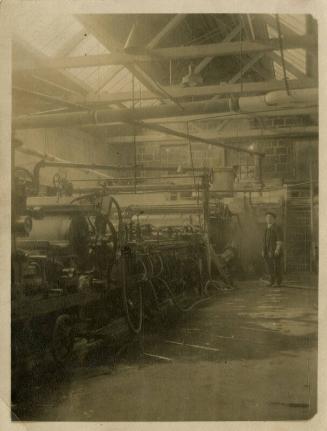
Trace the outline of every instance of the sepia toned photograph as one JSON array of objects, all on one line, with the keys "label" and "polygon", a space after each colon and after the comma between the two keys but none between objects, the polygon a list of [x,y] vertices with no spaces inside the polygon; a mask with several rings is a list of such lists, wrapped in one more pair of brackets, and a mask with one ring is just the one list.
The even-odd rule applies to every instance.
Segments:
[{"label": "sepia toned photograph", "polygon": [[318,18],[308,14],[216,13],[64,13],[58,6],[47,13],[16,9],[11,42],[11,366],[11,422],[66,422],[305,421],[317,414],[319,225],[318,138]]}]

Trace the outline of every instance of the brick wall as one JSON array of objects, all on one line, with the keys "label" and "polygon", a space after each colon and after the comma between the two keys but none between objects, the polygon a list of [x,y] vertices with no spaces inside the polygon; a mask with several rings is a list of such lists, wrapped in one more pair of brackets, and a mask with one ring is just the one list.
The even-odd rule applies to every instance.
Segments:
[{"label": "brick wall", "polygon": [[[147,144],[137,143],[137,162],[145,166],[154,166],[167,167],[180,165],[184,167],[191,167],[191,162],[189,146],[187,143],[166,144],[162,143],[145,143]],[[192,156],[194,167],[198,168],[203,167],[211,167],[213,168],[223,166],[223,149],[203,144],[192,143]]]},{"label": "brick wall", "polygon": [[278,140],[265,141],[258,143],[258,150],[266,154],[263,160],[262,167],[263,179],[280,178],[283,180],[289,179],[293,179],[295,175],[294,156],[294,141],[290,139],[282,139]]}]

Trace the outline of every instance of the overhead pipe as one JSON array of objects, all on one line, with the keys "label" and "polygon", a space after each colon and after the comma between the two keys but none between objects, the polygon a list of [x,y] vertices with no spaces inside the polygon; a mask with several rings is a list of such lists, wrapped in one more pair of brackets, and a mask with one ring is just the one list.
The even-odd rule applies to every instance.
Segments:
[{"label": "overhead pipe", "polygon": [[[83,169],[89,172],[98,172],[94,170],[96,169],[114,171],[122,171],[140,169],[144,171],[153,171],[157,172],[162,171],[166,172],[166,170],[176,172],[179,166],[171,167],[157,167],[153,166],[133,165],[112,165],[104,164],[84,163],[80,163],[64,161],[61,159],[53,157],[53,160],[46,160],[43,158],[34,166],[33,175],[33,183],[36,193],[40,192],[39,191],[40,183],[40,170],[44,168],[60,168]],[[200,172],[203,174],[209,171],[205,168],[183,168],[184,171]],[[118,180],[114,177],[103,176],[107,179],[113,179]],[[90,179],[86,179],[87,181],[91,181]],[[148,179],[145,176],[144,179]],[[42,156],[42,153],[39,154]],[[133,177],[129,178],[132,179]]]},{"label": "overhead pipe", "polygon": [[270,92],[264,95],[240,97],[238,103],[240,113],[251,112],[259,110],[267,110],[277,107],[279,108],[284,107],[308,107],[317,106],[318,102],[318,88],[307,88],[305,89],[297,89],[291,90],[289,95],[286,90],[279,90]]},{"label": "overhead pipe", "polygon": [[152,124],[141,122],[141,125],[145,128],[152,130],[158,131],[167,135],[171,135],[185,139],[194,142],[201,142],[206,144],[220,147],[246,153],[251,155],[255,155],[260,157],[264,157],[264,153],[259,152],[251,150],[237,146],[223,143],[221,140],[211,140],[203,138],[200,136],[193,135],[178,131],[170,129],[161,125],[156,124]]},{"label": "overhead pipe", "polygon": [[[60,166],[65,165],[65,166],[71,163],[73,163],[69,161],[61,158],[49,153],[45,153],[28,147],[23,146],[23,142],[15,138],[14,139],[15,150],[27,155],[35,157],[41,158],[41,162],[37,162],[42,164],[49,163],[53,163]],[[113,177],[104,174],[93,169],[86,169],[91,166],[79,166],[82,170],[89,174],[92,173],[98,175],[99,177],[98,179],[104,178],[105,179],[110,179]]]},{"label": "overhead pipe", "polygon": [[135,108],[134,110],[124,109],[119,110],[107,109],[92,111],[75,112],[49,115],[32,115],[34,116],[25,115],[13,119],[13,129],[36,128],[59,127],[71,127],[80,125],[84,125],[129,122],[147,119],[157,118],[174,117],[182,115],[190,116],[197,113],[230,112],[237,108],[233,99],[228,98],[215,101],[183,103],[183,111],[177,105],[163,105],[152,107],[145,107]]},{"label": "overhead pipe", "polygon": [[106,109],[94,111],[84,111],[65,113],[37,115],[26,115],[13,118],[13,129],[43,128],[68,127],[91,125],[103,125],[113,123],[127,123],[144,120],[187,116],[199,114],[226,113],[232,112],[245,113],[259,110],[268,111],[278,107],[284,107],[298,105],[303,105],[316,106],[318,101],[318,92],[317,88],[302,89],[292,90],[289,97],[285,91],[275,91],[259,96],[234,96],[216,100],[182,103],[183,109],[182,111],[179,106],[173,105],[165,105],[135,108],[134,110],[125,109],[119,110]]},{"label": "overhead pipe", "polygon": [[[129,185],[125,186],[121,185],[115,186],[111,186],[107,189],[112,195],[119,194],[137,194],[138,192],[143,193],[157,193],[161,192],[163,193],[170,192],[174,192],[193,191],[198,192],[203,190],[203,186],[200,184],[196,186],[193,184],[179,184],[161,183],[163,184],[145,185]],[[74,189],[74,194],[97,193],[103,192],[103,188],[99,187],[83,187]]]}]

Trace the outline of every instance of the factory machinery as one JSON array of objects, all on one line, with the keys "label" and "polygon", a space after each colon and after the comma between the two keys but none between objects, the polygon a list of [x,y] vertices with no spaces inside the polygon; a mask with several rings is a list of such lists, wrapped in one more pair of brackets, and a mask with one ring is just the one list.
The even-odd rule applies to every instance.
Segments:
[{"label": "factory machinery", "polygon": [[[47,195],[35,194],[39,171],[38,167],[36,176],[21,168],[16,168],[12,211],[13,221],[12,268],[12,359],[13,369],[20,369],[29,357],[50,357],[60,365],[68,364],[78,341],[83,340],[90,342],[117,341],[123,326],[129,334],[139,334],[145,325],[164,320],[170,307],[184,313],[208,298],[208,287],[214,283],[211,279],[208,236],[209,202],[208,195],[209,175],[203,174],[196,188],[203,198],[201,204],[181,205],[175,203],[170,207],[130,205],[122,207],[119,203],[119,193],[127,193],[126,186],[114,186],[114,193],[107,187],[93,188],[78,194],[74,193],[72,186],[58,174],[54,176],[52,192]],[[184,186],[175,186],[176,190],[194,189],[196,184]],[[193,223],[185,223],[185,217],[190,218],[190,211],[195,213]],[[166,216],[160,218],[161,222],[155,221],[157,212],[165,212]],[[66,167],[65,163],[57,163],[61,167]],[[152,191],[149,187],[142,194]]]}]

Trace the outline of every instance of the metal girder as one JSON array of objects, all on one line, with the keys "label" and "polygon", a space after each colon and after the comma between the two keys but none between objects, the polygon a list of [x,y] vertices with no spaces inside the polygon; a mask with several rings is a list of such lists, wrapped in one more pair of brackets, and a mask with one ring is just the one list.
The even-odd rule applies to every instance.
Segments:
[{"label": "metal girder", "polygon": [[71,51],[83,41],[85,37],[85,31],[81,30],[80,30],[68,40],[67,41],[60,49],[57,53],[57,56],[63,57],[68,55]]},{"label": "metal girder", "polygon": [[246,64],[242,66],[241,70],[236,74],[228,81],[230,85],[231,84],[236,83],[243,75],[245,73],[253,67],[264,55],[264,53],[258,53],[250,59]]},{"label": "metal girder", "polygon": [[[217,85],[213,85],[193,87],[183,87],[179,86],[163,87],[164,90],[168,91],[171,96],[175,98],[194,97],[206,97],[216,95],[241,94],[241,92],[248,93],[263,93],[275,90],[281,90],[285,88],[284,82],[279,80],[270,80],[272,81],[260,82],[243,82],[242,86],[236,83],[230,84],[231,83]],[[130,92],[111,93],[103,92],[99,94],[90,93],[83,97],[77,96],[72,96],[66,99],[72,103],[76,103],[88,105],[115,104],[121,102],[125,102],[130,100],[131,96]],[[289,85],[291,89],[316,87],[316,83],[314,81],[307,78],[302,80],[290,80]],[[157,96],[151,92],[147,91],[142,91],[142,100],[152,100],[157,98]]]},{"label": "metal girder", "polygon": [[[279,40],[276,38],[262,41],[247,41],[225,42],[202,45],[162,48],[152,49],[144,48],[144,52],[132,54],[122,51],[108,54],[82,56],[57,58],[49,59],[40,66],[51,69],[74,68],[78,68],[120,64],[129,65],[136,63],[151,62],[175,59],[190,59],[208,57],[216,57],[234,55],[239,55],[241,51],[243,54],[260,53],[275,51],[279,49]],[[284,49],[288,49],[307,48],[314,49],[316,44],[314,38],[307,36],[296,36],[298,37],[286,38],[284,41]],[[33,69],[33,65],[26,65],[25,70]]]},{"label": "metal girder", "polygon": [[135,38],[136,28],[136,24],[135,22],[132,26],[126,41],[124,45],[124,49],[129,48],[127,47],[133,46],[133,38]]},{"label": "metal girder", "polygon": [[249,33],[251,37],[252,40],[256,39],[255,32],[251,17],[251,14],[246,14],[245,19],[246,20],[249,31]]},{"label": "metal girder", "polygon": [[[90,16],[84,15],[76,15],[77,18],[86,29],[92,33],[95,38],[107,48],[110,52],[113,50],[122,49],[123,47],[121,43],[114,39],[107,29],[103,27],[97,15]],[[162,91],[158,87],[157,83],[151,78],[136,64],[130,63],[127,68],[144,86],[154,93],[160,97],[162,97]]]},{"label": "metal girder", "polygon": [[[153,48],[159,44],[161,40],[165,37],[178,26],[181,21],[185,18],[186,14],[176,14],[169,22],[169,23],[165,25],[163,29],[159,31],[156,35],[147,45],[148,48]],[[114,71],[110,70],[107,75],[103,80],[98,87],[96,91],[97,93],[115,77],[119,73],[124,69],[124,66],[117,66]],[[126,42],[125,47],[126,49]],[[130,94],[129,97],[130,100]]]},{"label": "metal girder", "polygon": [[177,27],[184,19],[187,15],[188,14],[176,14],[156,35],[147,45],[147,48],[153,48],[157,46],[161,41],[163,39]]},{"label": "metal girder", "polygon": [[[195,67],[194,72],[195,74],[199,74],[215,57],[206,57]],[[223,40],[223,42],[230,42],[240,31],[242,27],[243,26],[239,25],[233,29]]]}]

